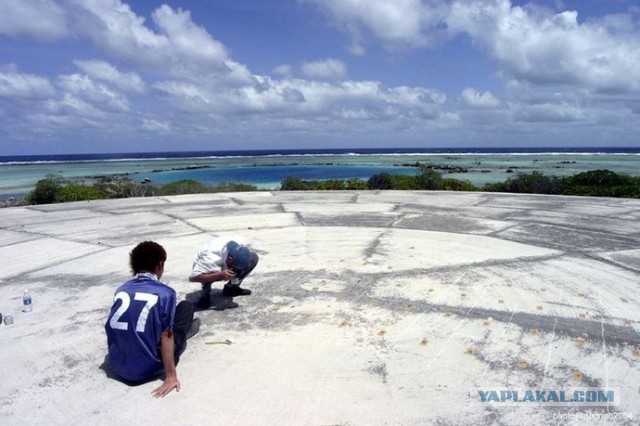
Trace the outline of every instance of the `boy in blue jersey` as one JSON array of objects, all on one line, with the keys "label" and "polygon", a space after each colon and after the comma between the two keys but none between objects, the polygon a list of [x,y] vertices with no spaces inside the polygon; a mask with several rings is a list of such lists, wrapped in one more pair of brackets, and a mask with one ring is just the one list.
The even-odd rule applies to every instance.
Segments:
[{"label": "boy in blue jersey", "polygon": [[176,307],[176,291],[159,281],[162,276],[167,255],[163,247],[155,242],[146,241],[137,245],[130,253],[130,264],[134,277],[122,285],[116,290],[113,303],[105,327],[107,338],[109,363],[113,371],[124,380],[132,383],[143,382],[158,376],[164,372],[166,377],[162,385],[152,391],[155,397],[163,397],[175,389],[180,391],[180,383],[177,377],[176,366],[185,347],[189,332],[197,331],[198,322],[194,320],[194,308],[192,302],[182,301]]}]

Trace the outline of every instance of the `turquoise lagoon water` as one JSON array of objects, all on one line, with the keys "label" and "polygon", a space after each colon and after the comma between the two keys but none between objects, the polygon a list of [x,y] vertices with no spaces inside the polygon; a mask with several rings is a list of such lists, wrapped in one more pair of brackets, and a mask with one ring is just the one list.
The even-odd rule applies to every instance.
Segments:
[{"label": "turquoise lagoon water", "polygon": [[[640,150],[631,149],[624,152],[601,150],[594,152],[495,152],[479,150],[472,152],[386,152],[328,152],[300,153],[232,154],[192,153],[169,154],[165,153],[31,157],[0,157],[0,198],[25,195],[34,187],[37,181],[50,173],[90,182],[94,177],[118,175],[141,181],[147,179],[160,185],[183,179],[193,179],[205,183],[239,182],[252,184],[261,189],[278,189],[285,177],[292,176],[307,180],[346,179],[356,178],[366,180],[374,174],[385,172],[397,174],[412,175],[417,173],[416,163],[432,165],[445,177],[467,180],[479,186],[489,183],[502,182],[518,173],[538,171],[547,175],[565,176],[596,169],[605,169],[640,177]],[[465,173],[457,172],[460,168],[466,169]]]}]

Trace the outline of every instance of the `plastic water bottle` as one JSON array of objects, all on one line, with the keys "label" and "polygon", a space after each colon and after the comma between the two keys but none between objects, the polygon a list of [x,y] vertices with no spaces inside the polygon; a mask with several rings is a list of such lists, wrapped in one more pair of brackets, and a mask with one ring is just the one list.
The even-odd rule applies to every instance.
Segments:
[{"label": "plastic water bottle", "polygon": [[23,312],[31,312],[33,307],[32,306],[32,299],[28,290],[25,290],[23,296]]}]

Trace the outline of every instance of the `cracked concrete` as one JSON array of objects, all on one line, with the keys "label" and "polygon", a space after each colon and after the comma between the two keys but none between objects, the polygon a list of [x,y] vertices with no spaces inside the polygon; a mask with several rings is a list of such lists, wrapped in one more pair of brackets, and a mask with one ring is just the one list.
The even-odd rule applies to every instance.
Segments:
[{"label": "cracked concrete", "polygon": [[[3,424],[132,424],[147,420],[157,424],[365,424],[573,424],[551,416],[560,413],[625,413],[640,417],[640,298],[640,201],[621,199],[408,191],[280,192],[275,191],[100,201],[0,209],[0,313],[14,315],[15,325],[0,325],[0,418]],[[105,364],[106,342],[103,326],[116,286],[128,278],[128,251],[143,238],[164,244],[169,256],[163,280],[177,289],[180,299],[197,300],[199,285],[186,281],[195,251],[214,235],[242,234],[262,256],[259,266],[245,282],[254,295],[231,301],[216,295],[214,309],[196,313],[202,319],[201,332],[191,339],[178,367],[182,390],[158,401],[149,396],[157,381],[131,388],[109,377]],[[472,396],[475,389],[496,388],[563,389],[590,387],[615,388],[621,404],[609,407],[554,407],[543,404],[506,407],[479,404]],[[34,312],[20,313],[21,294],[28,287],[34,298]],[[206,341],[228,339],[231,345],[206,345]],[[624,417],[609,424],[635,424]]]}]

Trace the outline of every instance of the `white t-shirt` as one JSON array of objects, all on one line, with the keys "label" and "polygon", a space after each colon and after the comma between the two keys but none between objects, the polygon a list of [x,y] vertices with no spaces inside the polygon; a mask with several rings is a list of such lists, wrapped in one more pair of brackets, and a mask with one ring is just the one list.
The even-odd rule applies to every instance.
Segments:
[{"label": "white t-shirt", "polygon": [[234,236],[232,237],[220,237],[209,240],[207,244],[198,251],[193,262],[191,276],[196,276],[203,273],[218,272],[227,268],[226,261],[228,253],[226,245],[231,241],[234,241],[243,246],[247,246],[245,238]]}]

